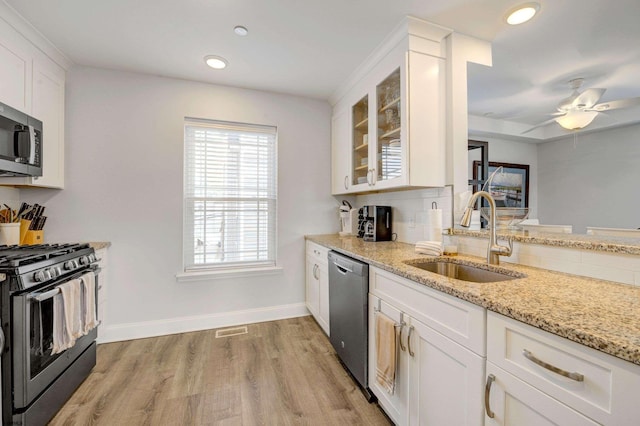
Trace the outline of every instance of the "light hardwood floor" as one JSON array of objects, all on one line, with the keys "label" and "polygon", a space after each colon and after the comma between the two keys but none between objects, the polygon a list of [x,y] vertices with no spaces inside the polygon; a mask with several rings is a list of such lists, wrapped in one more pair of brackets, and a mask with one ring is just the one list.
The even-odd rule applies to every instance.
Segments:
[{"label": "light hardwood floor", "polygon": [[310,316],[292,319],[248,325],[248,334],[215,339],[215,330],[211,330],[99,345],[96,365],[90,375],[50,423],[54,425],[298,425],[387,425],[392,424],[376,404],[369,404],[340,364],[328,339]]}]

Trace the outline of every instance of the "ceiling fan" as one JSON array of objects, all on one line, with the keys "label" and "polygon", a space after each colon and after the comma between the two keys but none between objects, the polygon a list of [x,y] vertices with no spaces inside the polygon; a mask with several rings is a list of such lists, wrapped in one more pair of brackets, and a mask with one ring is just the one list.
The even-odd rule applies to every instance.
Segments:
[{"label": "ceiling fan", "polygon": [[581,129],[589,125],[599,113],[611,110],[631,107],[640,105],[640,97],[624,99],[601,103],[598,102],[606,90],[602,88],[593,88],[587,89],[582,92],[578,91],[584,82],[584,78],[577,78],[569,81],[569,85],[573,92],[570,96],[560,101],[557,107],[557,112],[553,113],[554,118],[548,120],[536,125],[521,134],[527,133],[539,127],[545,126],[551,123],[556,122],[565,129],[570,130],[574,130]]}]

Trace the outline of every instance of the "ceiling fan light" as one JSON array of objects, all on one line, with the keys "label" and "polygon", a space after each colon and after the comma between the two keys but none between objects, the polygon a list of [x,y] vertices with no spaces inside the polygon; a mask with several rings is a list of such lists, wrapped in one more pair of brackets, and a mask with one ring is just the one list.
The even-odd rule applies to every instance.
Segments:
[{"label": "ceiling fan light", "polygon": [[581,129],[587,126],[594,120],[598,113],[599,112],[593,111],[582,111],[579,110],[575,111],[569,111],[565,116],[559,117],[555,119],[558,124],[564,128],[568,130],[574,130]]},{"label": "ceiling fan light", "polygon": [[518,25],[526,22],[533,18],[540,8],[540,4],[533,2],[535,3],[527,3],[520,5],[515,8],[510,10],[506,15],[506,22],[511,25]]}]

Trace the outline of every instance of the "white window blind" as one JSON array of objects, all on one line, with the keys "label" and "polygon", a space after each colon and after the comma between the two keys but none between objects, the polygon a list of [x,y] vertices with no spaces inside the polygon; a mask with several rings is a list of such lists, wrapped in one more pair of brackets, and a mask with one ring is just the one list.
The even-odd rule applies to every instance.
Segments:
[{"label": "white window blind", "polygon": [[274,266],[276,258],[276,207],[277,203],[276,128],[264,126],[193,119],[185,119],[184,215],[184,259],[185,271],[220,268],[233,268]]}]

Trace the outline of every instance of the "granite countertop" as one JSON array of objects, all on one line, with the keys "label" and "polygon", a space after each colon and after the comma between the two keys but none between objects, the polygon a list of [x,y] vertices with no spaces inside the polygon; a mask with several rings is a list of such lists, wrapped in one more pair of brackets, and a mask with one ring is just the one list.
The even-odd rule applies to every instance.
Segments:
[{"label": "granite countertop", "polygon": [[488,283],[475,283],[462,281],[431,273],[406,264],[405,261],[437,258],[415,253],[414,245],[396,242],[366,242],[355,237],[341,237],[336,234],[306,236],[307,239],[380,268],[493,311],[636,364],[640,365],[640,287],[573,275],[514,264],[495,266],[486,265],[486,259],[473,256],[442,256],[460,264],[483,264],[485,268],[516,276],[526,275],[526,277],[508,281]]},{"label": "granite countertop", "polygon": [[[538,244],[562,247],[618,253],[623,254],[640,255],[640,239],[635,238],[608,236],[597,235],[552,233],[520,231],[498,231],[498,236],[503,239],[511,238],[515,241],[533,244]],[[453,235],[469,236],[473,237],[488,238],[489,234],[487,230],[476,231],[457,228],[453,230]]]},{"label": "granite countertop", "polygon": [[95,250],[99,250],[105,248],[107,248],[111,246],[111,242],[89,242],[89,245]]}]

